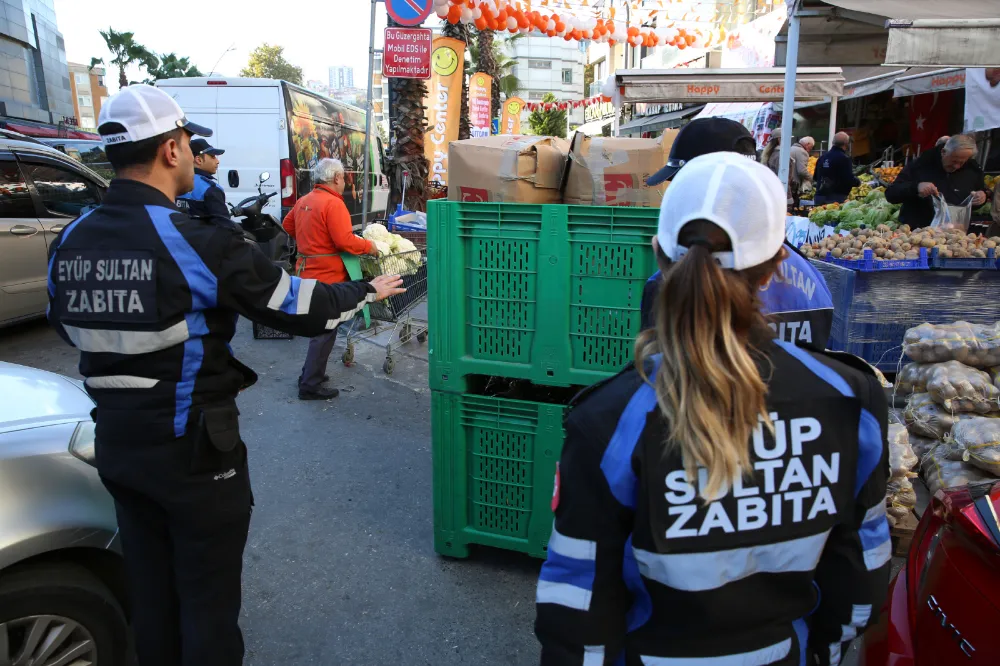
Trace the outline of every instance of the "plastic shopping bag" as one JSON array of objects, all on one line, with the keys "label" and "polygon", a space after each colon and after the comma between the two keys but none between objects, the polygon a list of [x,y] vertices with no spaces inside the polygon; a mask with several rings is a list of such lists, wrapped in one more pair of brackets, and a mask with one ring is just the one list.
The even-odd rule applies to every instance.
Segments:
[{"label": "plastic shopping bag", "polygon": [[969,195],[963,203],[957,206],[949,205],[940,193],[932,196],[934,211],[934,217],[930,226],[948,229],[960,229],[967,233],[970,226],[973,195]]}]

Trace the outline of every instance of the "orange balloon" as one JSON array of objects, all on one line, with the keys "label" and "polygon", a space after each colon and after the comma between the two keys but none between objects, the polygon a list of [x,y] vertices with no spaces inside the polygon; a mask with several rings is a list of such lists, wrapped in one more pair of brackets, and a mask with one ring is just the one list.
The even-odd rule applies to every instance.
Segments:
[{"label": "orange balloon", "polygon": [[686,36],[685,34],[685,39],[688,45],[689,45],[693,44],[696,39],[695,35],[688,34]]},{"label": "orange balloon", "polygon": [[560,21],[558,14],[551,14],[553,15],[549,18],[553,21],[557,23]]},{"label": "orange balloon", "polygon": [[613,46],[616,44],[616,40],[612,39],[609,39],[607,43],[611,46]]},{"label": "orange balloon", "polygon": [[467,0],[466,5],[469,9],[474,9],[475,7],[474,0]]},{"label": "orange balloon", "polygon": [[572,38],[572,33],[567,32],[563,37],[565,41],[570,41],[573,37]]},{"label": "orange balloon", "polygon": [[566,28],[565,24],[560,21],[557,21],[555,27],[555,31],[558,33],[562,33],[564,32]]},{"label": "orange balloon", "polygon": [[481,31],[487,29],[488,25],[485,19],[481,18],[480,19],[476,19],[474,23],[476,28]]},{"label": "orange balloon", "polygon": [[686,41],[679,41],[676,45],[677,49],[684,50],[687,46],[687,45]]},{"label": "orange balloon", "polygon": [[504,10],[500,10],[497,15],[497,20],[498,24],[505,24],[508,17],[508,13]]},{"label": "orange balloon", "polygon": [[457,5],[453,5],[449,8],[447,19],[451,24],[455,24],[459,22],[461,15],[461,8]]},{"label": "orange balloon", "polygon": [[634,36],[639,34],[639,30],[638,27],[632,26],[628,28],[627,33],[630,36]]}]

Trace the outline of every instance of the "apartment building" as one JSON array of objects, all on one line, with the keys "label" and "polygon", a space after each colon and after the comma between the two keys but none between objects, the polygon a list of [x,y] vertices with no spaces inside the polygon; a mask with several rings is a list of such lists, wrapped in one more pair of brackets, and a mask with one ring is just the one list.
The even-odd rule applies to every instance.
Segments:
[{"label": "apartment building", "polygon": [[103,66],[97,66],[91,69],[86,65],[69,62],[68,66],[70,77],[69,81],[78,127],[85,129],[96,129],[101,107],[110,94],[105,84],[105,70]]}]

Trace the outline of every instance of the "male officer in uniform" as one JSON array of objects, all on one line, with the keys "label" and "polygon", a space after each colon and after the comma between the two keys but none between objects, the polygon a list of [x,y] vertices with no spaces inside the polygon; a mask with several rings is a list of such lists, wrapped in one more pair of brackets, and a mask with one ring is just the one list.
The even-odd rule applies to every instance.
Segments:
[{"label": "male officer in uniform", "polygon": [[211,146],[204,138],[191,139],[190,145],[194,160],[194,186],[192,190],[179,196],[176,202],[177,207],[188,212],[191,216],[207,218],[225,226],[230,226],[234,224],[231,217],[224,192],[215,177],[220,165],[219,157],[226,151]]},{"label": "male officer in uniform", "polygon": [[49,263],[49,319],[60,335],[81,352],[80,371],[95,403],[97,469],[115,501],[129,589],[132,622],[141,666],[235,666],[242,663],[244,647],[238,623],[241,601],[241,568],[253,501],[247,465],[247,452],[240,435],[236,394],[254,383],[257,375],[234,358],[228,344],[235,332],[236,314],[300,336],[316,336],[352,317],[366,303],[401,292],[399,276],[331,285],[292,277],[266,259],[238,230],[190,216],[174,207],[177,196],[193,188],[193,157],[189,143],[192,134],[211,135],[210,131],[187,121],[179,105],[161,89],[133,84],[103,104],[98,128],[116,175],[101,205],[72,222],[52,244]]}]

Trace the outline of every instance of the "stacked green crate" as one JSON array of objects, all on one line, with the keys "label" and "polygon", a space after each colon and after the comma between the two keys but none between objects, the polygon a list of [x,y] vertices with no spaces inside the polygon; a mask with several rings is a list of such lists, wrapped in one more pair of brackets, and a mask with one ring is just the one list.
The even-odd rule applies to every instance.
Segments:
[{"label": "stacked green crate", "polygon": [[644,284],[656,267],[649,244],[657,226],[657,209],[432,201],[428,208],[428,281],[430,385],[432,389],[436,550],[447,555],[466,556],[468,544],[486,544],[543,556],[551,527],[550,501],[555,464],[561,449],[564,405],[476,395],[477,378],[494,377],[556,387],[585,386],[615,374],[631,359],[634,339],[640,328],[640,305]]}]

